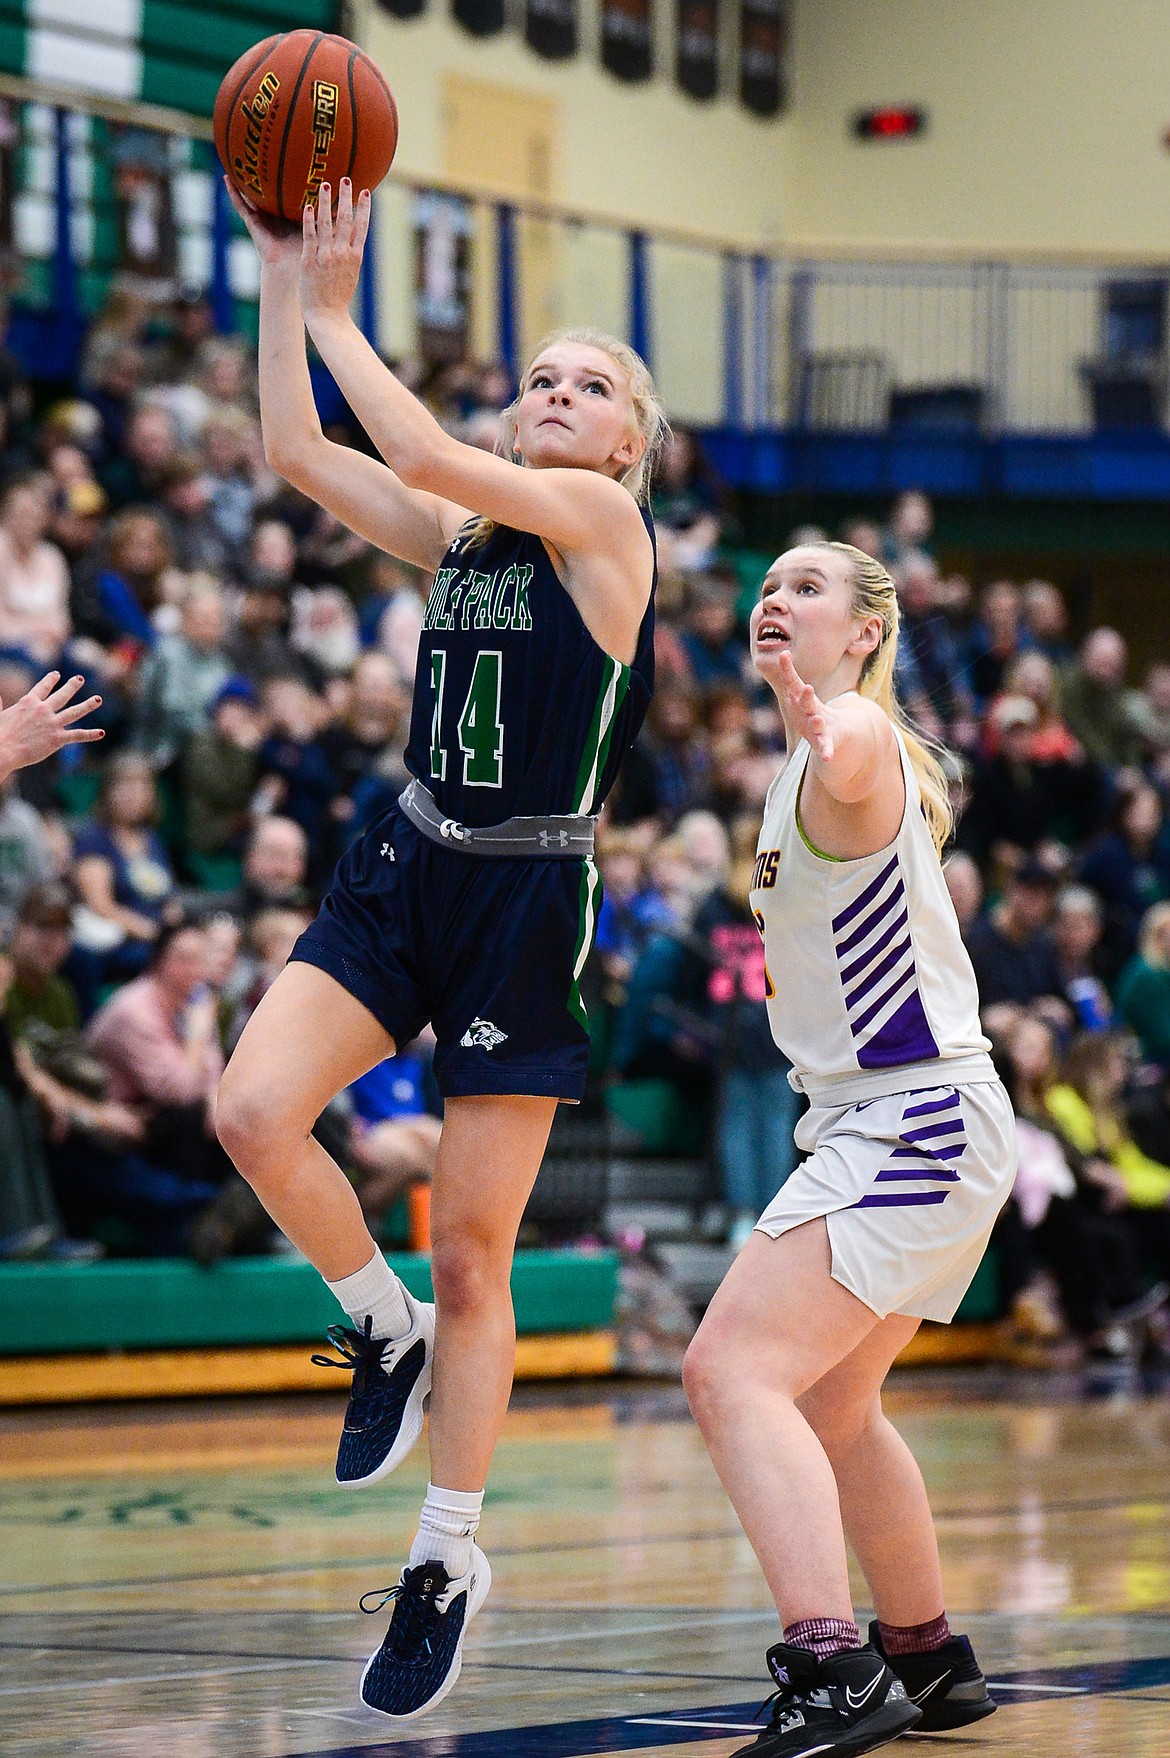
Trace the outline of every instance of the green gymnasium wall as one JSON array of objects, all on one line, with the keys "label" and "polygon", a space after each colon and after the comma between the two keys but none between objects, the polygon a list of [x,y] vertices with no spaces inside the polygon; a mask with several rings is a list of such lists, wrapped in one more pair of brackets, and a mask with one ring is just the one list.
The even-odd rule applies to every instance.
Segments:
[{"label": "green gymnasium wall", "polygon": [[253,43],[276,32],[302,27],[332,30],[337,27],[339,0],[55,0],[51,8],[37,0],[0,0],[0,70],[106,96],[163,105],[208,118],[223,72]]}]

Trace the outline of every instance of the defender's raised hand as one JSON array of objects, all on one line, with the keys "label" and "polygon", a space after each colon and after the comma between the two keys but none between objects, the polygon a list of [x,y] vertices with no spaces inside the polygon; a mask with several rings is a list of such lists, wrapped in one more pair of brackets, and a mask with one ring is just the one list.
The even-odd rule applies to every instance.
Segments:
[{"label": "defender's raised hand", "polygon": [[102,740],[105,735],[101,728],[80,728],[76,723],[101,706],[102,697],[95,695],[78,704],[73,701],[85,680],[80,674],[60,684],[60,673],[53,670],[10,707],[0,712],[0,779],[4,779],[18,769],[40,762],[67,745]]},{"label": "defender's raised hand", "polygon": [[809,744],[816,756],[825,762],[830,761],[834,754],[835,744],[832,727],[832,710],[818,698],[813,688],[801,679],[789,653],[781,651],[776,657],[775,685],[780,701],[783,716]]},{"label": "defender's raised hand", "polygon": [[369,190],[361,190],[355,206],[351,181],[344,177],[339,184],[336,214],[333,210],[330,184],[321,184],[316,209],[307,204],[303,216],[303,248],[301,274],[302,307],[308,320],[315,315],[345,315],[356,291],[370,220],[371,199]]}]

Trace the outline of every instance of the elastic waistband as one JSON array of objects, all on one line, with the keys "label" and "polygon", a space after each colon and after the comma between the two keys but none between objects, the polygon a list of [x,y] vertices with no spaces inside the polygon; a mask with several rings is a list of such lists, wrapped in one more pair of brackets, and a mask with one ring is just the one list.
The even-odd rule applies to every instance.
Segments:
[{"label": "elastic waistband", "polygon": [[496,825],[472,828],[444,815],[424,785],[414,778],[400,796],[398,805],[418,830],[432,842],[462,853],[489,858],[559,860],[589,858],[594,852],[596,819],[579,815],[517,816]]},{"label": "elastic waistband", "polygon": [[995,1082],[999,1078],[990,1057],[984,1052],[966,1056],[918,1062],[866,1073],[852,1073],[820,1078],[793,1070],[788,1073],[789,1083],[795,1091],[805,1093],[813,1107],[846,1108],[863,1101],[918,1090],[948,1086]]}]

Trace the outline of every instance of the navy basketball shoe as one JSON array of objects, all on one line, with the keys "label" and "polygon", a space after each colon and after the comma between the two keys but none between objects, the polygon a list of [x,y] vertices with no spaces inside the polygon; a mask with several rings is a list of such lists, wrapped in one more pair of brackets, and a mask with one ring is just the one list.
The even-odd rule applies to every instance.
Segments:
[{"label": "navy basketball shoe", "polygon": [[[395,1605],[390,1627],[379,1649],[372,1655],[363,1672],[360,1687],[361,1700],[369,1707],[396,1720],[412,1719],[439,1703],[455,1684],[461,1670],[463,1637],[470,1621],[484,1601],[491,1585],[491,1570],[485,1555],[473,1544],[471,1566],[466,1574],[452,1581],[442,1563],[433,1561],[405,1568],[398,1585],[387,1593],[362,1596],[362,1610],[374,1613],[392,1599]],[[377,1604],[366,1607],[366,1598],[377,1598]]]},{"label": "navy basketball shoe", "polygon": [[942,1647],[925,1652],[887,1656],[882,1645],[879,1626],[875,1620],[869,1626],[869,1639],[873,1648],[900,1679],[911,1702],[922,1710],[922,1719],[917,1731],[924,1733],[948,1731],[982,1719],[993,1713],[998,1706],[990,1693],[967,1636],[953,1636]]},{"label": "navy basketball shoe", "polygon": [[872,1646],[844,1651],[822,1661],[805,1649],[778,1643],[767,1652],[767,1665],[779,1689],[769,1701],[770,1722],[750,1745],[740,1748],[733,1758],[809,1758],[816,1753],[838,1758],[852,1758],[884,1744],[921,1723],[921,1712],[911,1703],[901,1682]]},{"label": "navy basketball shoe", "polygon": [[367,1316],[363,1332],[340,1325],[330,1327],[327,1334],[342,1359],[316,1353],[312,1357],[313,1364],[353,1371],[353,1380],[337,1456],[336,1477],[338,1484],[354,1487],[374,1483],[388,1475],[405,1459],[421,1435],[424,1403],[430,1392],[435,1328],[435,1306],[415,1300],[403,1290],[413,1323],[403,1337],[388,1340],[372,1337],[372,1320]]}]

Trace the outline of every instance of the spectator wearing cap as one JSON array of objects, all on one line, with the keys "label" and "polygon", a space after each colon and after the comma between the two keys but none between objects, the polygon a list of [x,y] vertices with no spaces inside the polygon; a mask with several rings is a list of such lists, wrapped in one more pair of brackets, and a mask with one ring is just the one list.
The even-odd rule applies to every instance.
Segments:
[{"label": "spectator wearing cap", "polygon": [[180,630],[162,636],[140,666],[132,742],[160,769],[182,754],[192,737],[208,725],[213,704],[232,674],[222,650],[225,633],[225,614],[222,595],[214,584],[195,587],[184,601]]},{"label": "spectator wearing cap", "polygon": [[61,971],[70,953],[72,908],[68,892],[62,885],[53,882],[35,886],[24,896],[16,915],[11,946],[12,974],[5,1011],[12,1038],[22,1040],[31,1021],[53,1032],[71,1032],[80,1029],[80,1009],[76,991]]},{"label": "spectator wearing cap", "polygon": [[246,676],[232,675],[222,683],[210,706],[210,723],[192,737],[182,761],[183,796],[186,809],[186,834],[191,857],[215,858],[239,853],[251,824],[251,805],[260,777],[260,750],[267,724],[256,687]]},{"label": "spectator wearing cap", "polygon": [[1029,746],[1030,758],[1039,763],[1065,762],[1084,766],[1086,760],[1084,751],[1064,719],[1061,711],[1058,673],[1052,661],[1040,650],[1025,650],[1011,663],[1004,675],[1004,692],[991,706],[982,744],[983,754],[990,757],[997,753],[999,728],[996,716],[1000,704],[1010,698],[1022,698],[1031,702],[1037,711]]},{"label": "spectator wearing cap", "polygon": [[1059,997],[1062,986],[1050,926],[1059,879],[1051,868],[1035,858],[1023,864],[1008,882],[1004,895],[991,912],[978,918],[967,931],[966,944],[974,968],[982,1009],[1010,1002],[1025,1007],[1045,997]]},{"label": "spectator wearing cap", "polygon": [[1120,634],[1110,627],[1092,629],[1083,642],[1076,662],[1067,670],[1062,679],[1061,696],[1065,720],[1091,760],[1110,770],[1138,762],[1142,748],[1143,718],[1139,696],[1125,685],[1129,649]]},{"label": "spectator wearing cap", "polygon": [[62,553],[71,572],[95,550],[101,536],[103,519],[107,507],[106,495],[94,479],[79,479],[64,484],[55,493],[48,534]]}]

